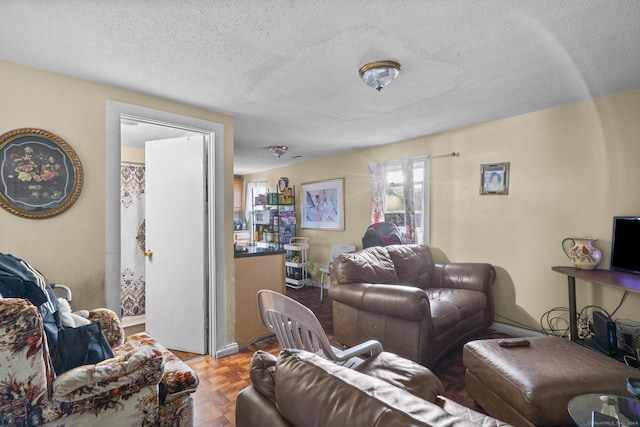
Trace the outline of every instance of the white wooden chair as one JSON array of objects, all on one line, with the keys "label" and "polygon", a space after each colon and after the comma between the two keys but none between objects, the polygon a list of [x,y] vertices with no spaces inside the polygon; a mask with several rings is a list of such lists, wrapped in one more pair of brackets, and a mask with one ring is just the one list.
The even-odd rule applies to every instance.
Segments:
[{"label": "white wooden chair", "polygon": [[275,334],[282,348],[303,350],[315,353],[338,364],[351,368],[358,365],[363,359],[357,356],[367,354],[374,355],[383,351],[382,345],[378,341],[369,340],[353,347],[341,350],[331,345],[318,319],[310,309],[296,301],[282,294],[269,290],[259,290],[257,296],[259,312],[263,324]]}]

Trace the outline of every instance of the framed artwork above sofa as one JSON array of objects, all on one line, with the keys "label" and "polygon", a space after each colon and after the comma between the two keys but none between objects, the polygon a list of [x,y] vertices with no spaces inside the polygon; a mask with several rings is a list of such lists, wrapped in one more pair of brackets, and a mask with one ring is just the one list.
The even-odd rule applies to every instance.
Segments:
[{"label": "framed artwork above sofa", "polygon": [[301,216],[303,229],[337,230],[344,230],[344,178],[338,178],[329,180],[306,183],[302,183],[302,212]]}]

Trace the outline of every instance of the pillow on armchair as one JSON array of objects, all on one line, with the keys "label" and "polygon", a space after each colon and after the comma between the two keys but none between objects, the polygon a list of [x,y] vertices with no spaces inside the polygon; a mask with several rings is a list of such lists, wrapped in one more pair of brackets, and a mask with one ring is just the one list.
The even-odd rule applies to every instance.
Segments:
[{"label": "pillow on armchair", "polygon": [[[91,323],[89,319],[78,314],[73,312],[69,303],[66,299],[62,298],[57,299],[59,307],[60,318],[62,326],[72,328],[90,324]],[[88,317],[88,312],[86,312],[86,313]]]},{"label": "pillow on armchair", "polygon": [[275,374],[277,358],[273,355],[261,350],[257,350],[253,356],[250,365],[250,378],[253,385],[259,392],[272,401],[275,401]]}]

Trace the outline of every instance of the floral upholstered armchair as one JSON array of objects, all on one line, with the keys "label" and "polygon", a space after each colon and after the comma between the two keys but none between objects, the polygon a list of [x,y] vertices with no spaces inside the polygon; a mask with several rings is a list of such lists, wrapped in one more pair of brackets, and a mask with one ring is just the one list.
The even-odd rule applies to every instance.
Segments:
[{"label": "floral upholstered armchair", "polygon": [[111,310],[103,309],[89,311],[89,320],[100,322],[106,337],[113,348],[114,357],[94,365],[79,366],[57,376],[54,371],[39,309],[26,299],[0,297],[0,426],[76,426],[97,425],[132,426],[189,426],[193,424],[193,401],[191,395],[198,386],[198,377],[187,365],[145,333],[136,334],[125,339],[118,317]]}]

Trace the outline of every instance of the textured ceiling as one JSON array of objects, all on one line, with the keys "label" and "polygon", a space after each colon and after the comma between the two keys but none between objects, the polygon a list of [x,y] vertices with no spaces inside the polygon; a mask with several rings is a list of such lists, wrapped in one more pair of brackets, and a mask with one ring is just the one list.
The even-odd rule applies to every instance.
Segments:
[{"label": "textured ceiling", "polygon": [[[152,95],[234,116],[235,140],[234,173],[241,174],[272,168],[374,145],[383,144],[629,90],[640,88],[640,1],[634,0],[460,0],[438,1],[417,0],[319,1],[112,0],[107,2],[72,0],[0,0],[0,59]],[[379,93],[361,83],[357,71],[362,64],[381,59],[397,60],[403,67],[398,79]],[[291,146],[289,152],[278,160],[265,148],[272,144]]]}]

